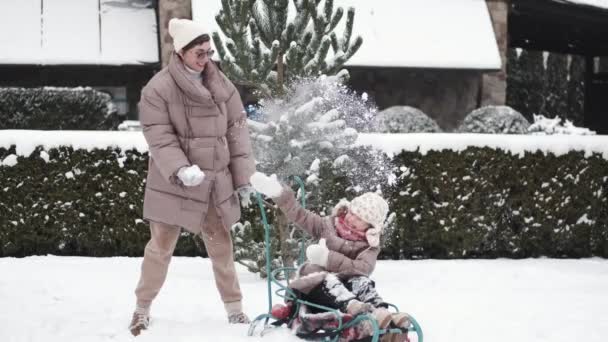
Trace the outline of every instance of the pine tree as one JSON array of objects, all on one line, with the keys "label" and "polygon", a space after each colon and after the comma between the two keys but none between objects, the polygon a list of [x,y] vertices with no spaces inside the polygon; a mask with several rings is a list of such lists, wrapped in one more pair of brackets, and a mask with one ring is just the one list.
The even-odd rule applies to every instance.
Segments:
[{"label": "pine tree", "polygon": [[519,58],[521,67],[523,71],[522,76],[522,91],[523,95],[522,102],[523,107],[521,111],[525,117],[532,117],[533,114],[541,113],[543,107],[545,102],[544,96],[545,78],[545,70],[543,60],[543,52],[541,51],[523,50]]},{"label": "pine tree", "polygon": [[[234,244],[235,261],[244,266],[252,273],[259,273],[262,278],[267,277],[266,266],[265,242],[256,236],[257,232],[255,228],[248,220],[243,223],[239,222],[232,227],[232,236]],[[279,245],[277,239],[275,238],[271,240],[270,252],[271,258],[271,268],[275,269],[281,266],[280,255],[277,248]]]},{"label": "pine tree", "polygon": [[[292,176],[298,176],[305,180],[307,208],[319,213],[329,214],[333,205],[344,196],[357,194],[363,191],[377,190],[380,184],[385,184],[388,173],[392,172],[387,157],[382,154],[354,146],[358,133],[350,124],[358,122],[355,116],[367,121],[376,107],[363,111],[368,106],[366,98],[349,91],[344,85],[347,72],[342,70],[337,76],[303,79],[291,84],[287,97],[263,99],[261,108],[263,114],[259,121],[249,121],[255,156],[257,162],[256,169],[267,174],[276,174],[283,183],[295,185]],[[273,233],[272,255],[274,265],[279,260],[285,266],[294,266],[301,249],[300,243],[309,241],[309,237],[288,223],[286,217],[276,208],[267,202],[268,213]],[[251,222],[250,226],[244,225],[235,230],[235,241],[236,260],[246,265],[251,270],[265,274],[260,267],[265,261],[263,245],[259,243],[263,228],[259,222]],[[334,175],[347,175],[346,179],[336,180]]]},{"label": "pine tree", "polygon": [[567,93],[568,85],[568,65],[567,55],[556,53],[550,53],[547,60],[546,80],[547,78],[546,86],[544,90],[545,94],[545,104],[541,112],[545,116],[550,118],[558,116],[562,118],[567,117],[568,107],[567,103],[568,101]]},{"label": "pine tree", "polygon": [[323,80],[303,81],[295,87],[293,96],[288,99],[270,100],[263,101],[264,113],[267,119],[266,123],[254,122],[250,123],[256,154],[256,160],[262,169],[277,174],[280,178],[285,179],[291,175],[303,175],[315,159],[320,155],[332,155],[343,151],[355,142],[357,135],[357,131],[347,126],[339,111],[334,108],[335,104],[328,101],[322,91],[332,91],[331,81]]},{"label": "pine tree", "polygon": [[[372,116],[365,99],[357,98],[342,85],[348,73],[339,70],[363,43],[360,37],[351,39],[355,13],[353,8],[348,8],[344,34],[340,39],[334,31],[345,13],[341,7],[334,10],[333,0],[294,0],[291,5],[288,0],[222,0],[222,8],[215,19],[227,39],[222,39],[218,31],[212,34],[226,73],[235,83],[255,88],[262,94],[259,121],[249,121],[259,171],[277,174],[285,184],[295,175],[307,178],[307,191],[317,187],[315,166],[322,160],[332,160],[346,151],[355,141],[358,132],[349,124],[369,122]],[[308,239],[287,222],[286,216],[271,206],[268,214],[273,228],[272,263],[293,266],[298,257],[301,242]],[[235,232],[236,259],[253,271],[264,275],[265,255],[259,237],[263,228],[259,222],[241,225]],[[288,15],[288,10],[295,10],[294,16]],[[334,55],[328,54],[331,46]]]},{"label": "pine tree", "polygon": [[568,110],[566,118],[572,121],[576,125],[581,127],[584,123],[584,92],[585,86],[584,82],[585,76],[585,61],[584,57],[576,55],[572,55],[572,58],[569,69],[569,75],[567,100]]},{"label": "pine tree", "polygon": [[[507,84],[506,105],[527,116],[524,111],[526,108],[524,103],[525,93],[523,81],[524,76],[520,60],[518,56],[515,48],[509,48],[507,54],[508,61],[507,66]],[[530,120],[532,117],[530,113],[526,118]]]},{"label": "pine tree", "polygon": [[[223,40],[217,31],[211,34],[220,56],[222,66],[228,76],[237,83],[254,86],[264,94],[268,95],[276,92],[281,95],[285,90],[285,85],[298,77],[337,73],[346,61],[352,57],[362,44],[362,37],[351,38],[355,12],[354,8],[348,8],[345,31],[342,37],[338,38],[334,30],[342,18],[345,11],[340,7],[334,9],[333,0],[325,0],[323,6],[320,6],[321,0],[293,0],[293,7],[289,6],[289,0],[222,0],[222,8],[216,18],[217,23],[227,39]],[[292,20],[288,20],[288,8],[294,8],[296,13]],[[333,49],[333,56],[328,58],[329,47]]]},{"label": "pine tree", "polygon": [[[274,173],[284,182],[289,182],[291,176],[296,175],[302,177],[308,176],[307,183],[313,187],[319,158],[334,158],[346,152],[347,148],[355,142],[357,135],[357,131],[347,126],[345,120],[339,118],[340,114],[329,101],[324,100],[321,89],[325,86],[331,86],[323,80],[304,81],[297,85],[289,99],[267,100],[264,104],[264,112],[267,122],[250,122],[251,135],[254,145],[254,149],[258,170],[269,174]],[[279,246],[281,259],[284,265],[292,267],[297,259],[299,247],[296,231],[288,222],[286,217],[277,210],[273,214],[275,218],[273,226],[278,233]]]}]

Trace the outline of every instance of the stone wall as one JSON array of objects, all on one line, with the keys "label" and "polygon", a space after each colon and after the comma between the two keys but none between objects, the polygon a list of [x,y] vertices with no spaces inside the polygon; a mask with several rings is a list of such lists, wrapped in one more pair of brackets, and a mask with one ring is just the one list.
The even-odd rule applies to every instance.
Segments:
[{"label": "stone wall", "polygon": [[168,64],[173,48],[172,39],[168,32],[168,23],[171,18],[181,18],[192,19],[191,0],[159,0],[158,4],[159,22],[160,45],[161,51],[161,59],[163,68]]},{"label": "stone wall", "polygon": [[491,72],[485,73],[482,77],[481,101],[480,106],[493,105],[504,105],[506,101],[506,70],[508,42],[508,22],[509,0],[486,0],[488,8],[490,14],[497,43],[501,57],[502,63],[501,71],[495,72]]}]

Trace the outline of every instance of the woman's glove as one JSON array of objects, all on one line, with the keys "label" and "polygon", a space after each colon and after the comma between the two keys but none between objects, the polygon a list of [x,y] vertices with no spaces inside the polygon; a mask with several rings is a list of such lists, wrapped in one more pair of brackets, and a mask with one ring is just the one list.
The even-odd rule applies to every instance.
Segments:
[{"label": "woman's glove", "polygon": [[277,178],[275,174],[269,177],[262,173],[256,172],[251,176],[250,181],[251,185],[259,192],[269,197],[274,198],[278,197],[281,195],[283,188]]},{"label": "woman's glove", "polygon": [[191,166],[183,167],[178,170],[177,176],[184,186],[197,186],[203,182],[205,175],[200,169],[198,165],[193,165]]},{"label": "woman's glove", "polygon": [[255,189],[250,185],[246,185],[238,188],[237,191],[240,197],[241,206],[245,208],[248,208],[251,203],[251,196],[255,194]]},{"label": "woman's glove", "polygon": [[326,246],[326,239],[320,239],[318,244],[313,244],[309,246],[306,250],[306,255],[311,264],[316,264],[325,268],[327,267],[327,263],[329,254],[329,250]]}]

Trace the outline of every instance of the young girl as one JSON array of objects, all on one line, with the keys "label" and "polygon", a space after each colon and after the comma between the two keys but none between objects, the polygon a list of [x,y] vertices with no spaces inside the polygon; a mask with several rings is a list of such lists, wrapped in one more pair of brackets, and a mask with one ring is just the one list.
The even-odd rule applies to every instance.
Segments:
[{"label": "young girl", "polygon": [[410,324],[406,314],[402,313],[391,315],[382,299],[375,290],[374,283],[368,278],[374,269],[380,249],[379,243],[384,221],[388,212],[388,203],[379,195],[369,192],[355,198],[351,201],[342,200],[335,206],[330,217],[322,217],[301,207],[291,189],[280,184],[275,175],[269,177],[257,171],[250,179],[252,186],[259,192],[272,198],[288,219],[320,241],[308,247],[306,251],[308,262],[299,267],[297,279],[291,281],[289,286],[297,292],[305,300],[337,309],[354,316],[361,313],[370,313],[377,321],[381,329],[386,328],[392,321],[398,327],[405,327]]}]

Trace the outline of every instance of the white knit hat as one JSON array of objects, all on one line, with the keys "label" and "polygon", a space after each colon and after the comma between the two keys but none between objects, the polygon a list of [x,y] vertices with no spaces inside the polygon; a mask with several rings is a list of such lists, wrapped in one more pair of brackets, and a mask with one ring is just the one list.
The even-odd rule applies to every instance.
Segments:
[{"label": "white knit hat", "polygon": [[371,247],[375,247],[379,246],[380,238],[386,217],[388,213],[389,209],[388,203],[382,197],[375,193],[369,192],[361,195],[353,199],[350,203],[346,201],[340,201],[334,209],[332,215],[336,216],[348,205],[348,210],[366,222],[373,226],[366,231],[367,241]]},{"label": "white knit hat", "polygon": [[204,34],[208,33],[205,27],[199,23],[188,19],[182,19],[174,18],[169,21],[168,28],[169,33],[173,39],[173,43],[175,51],[178,52],[184,47],[191,42],[196,38]]}]

